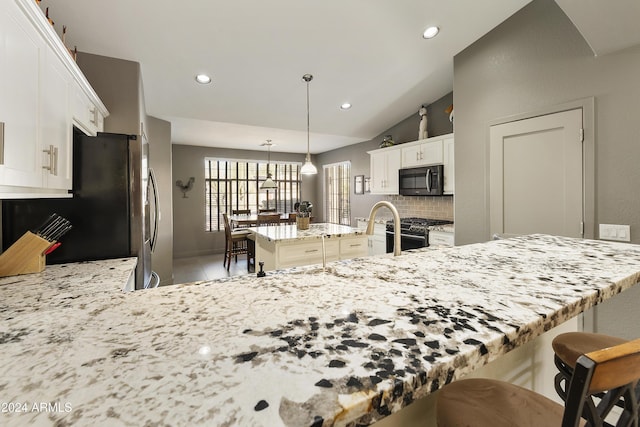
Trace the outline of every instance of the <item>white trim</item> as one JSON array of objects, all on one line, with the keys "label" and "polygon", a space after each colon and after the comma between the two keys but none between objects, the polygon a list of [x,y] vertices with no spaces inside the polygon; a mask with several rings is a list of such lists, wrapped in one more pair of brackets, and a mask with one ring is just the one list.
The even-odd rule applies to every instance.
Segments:
[{"label": "white trim", "polygon": [[211,157],[205,157],[203,161],[227,161],[243,163],[261,163],[280,164],[284,164],[301,165],[304,163],[297,161],[288,161],[284,160],[276,161],[272,160],[269,162],[265,159],[255,160],[257,159],[241,159],[233,158]]},{"label": "white trim", "polygon": [[27,17],[59,58],[71,74],[92,103],[98,108],[103,117],[107,117],[109,113],[106,107],[96,93],[82,72],[53,28],[48,22],[39,6],[32,0],[14,0]]}]

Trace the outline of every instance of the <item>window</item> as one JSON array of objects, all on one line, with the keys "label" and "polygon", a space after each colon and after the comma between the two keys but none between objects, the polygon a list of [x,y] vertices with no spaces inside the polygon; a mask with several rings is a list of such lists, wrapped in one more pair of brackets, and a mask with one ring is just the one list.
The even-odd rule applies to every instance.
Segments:
[{"label": "window", "polygon": [[279,212],[286,213],[294,211],[293,205],[300,200],[301,179],[299,171],[301,163],[270,163],[269,168],[277,185],[277,189],[269,190],[259,190],[260,185],[267,177],[267,162],[253,161],[241,161],[222,159],[205,159],[205,231],[218,231],[224,229],[222,213],[231,214],[232,210],[241,209],[248,209],[257,213],[258,209],[265,209],[274,208]]},{"label": "window", "polygon": [[350,225],[351,221],[350,204],[350,183],[351,179],[350,174],[350,161],[337,163],[323,166],[324,172],[325,218],[326,222],[346,225]]}]

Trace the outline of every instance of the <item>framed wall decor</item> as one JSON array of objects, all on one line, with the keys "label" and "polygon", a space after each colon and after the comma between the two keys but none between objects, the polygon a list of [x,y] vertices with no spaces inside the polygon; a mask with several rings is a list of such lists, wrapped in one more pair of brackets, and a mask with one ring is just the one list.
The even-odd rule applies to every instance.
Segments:
[{"label": "framed wall decor", "polygon": [[354,178],[354,193],[357,194],[364,194],[364,175],[356,175]]}]

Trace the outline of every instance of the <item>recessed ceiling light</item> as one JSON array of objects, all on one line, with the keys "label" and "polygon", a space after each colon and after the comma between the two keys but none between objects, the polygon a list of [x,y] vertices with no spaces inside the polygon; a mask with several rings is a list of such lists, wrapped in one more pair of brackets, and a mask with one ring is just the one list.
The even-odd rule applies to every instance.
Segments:
[{"label": "recessed ceiling light", "polygon": [[423,34],[423,38],[428,39],[430,39],[436,36],[439,32],[439,28],[436,26],[431,26],[426,29]]},{"label": "recessed ceiling light", "polygon": [[343,110],[346,110],[351,108],[353,106],[349,103],[344,103],[339,107]]},{"label": "recessed ceiling light", "polygon": [[196,81],[201,84],[207,84],[211,83],[211,79],[208,75],[204,74],[197,74],[195,78]]}]

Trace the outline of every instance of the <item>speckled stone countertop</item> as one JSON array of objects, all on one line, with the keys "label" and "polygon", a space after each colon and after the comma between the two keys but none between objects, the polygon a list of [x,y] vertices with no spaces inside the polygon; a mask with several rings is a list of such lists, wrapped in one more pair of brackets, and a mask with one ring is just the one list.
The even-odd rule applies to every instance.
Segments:
[{"label": "speckled stone countertop", "polygon": [[[391,217],[387,217],[379,216],[381,217],[376,216],[374,219],[374,223],[383,224],[387,225],[385,224],[389,221],[393,220],[393,218]],[[358,217],[354,217],[355,221],[361,221],[368,222],[370,218]]]},{"label": "speckled stone countertop", "polygon": [[431,231],[438,231],[442,232],[455,233],[455,228],[454,224],[443,224],[445,225],[440,225],[430,226],[427,228]]},{"label": "speckled stone countertop", "polygon": [[637,283],[640,278],[640,246],[536,235],[456,247],[425,248],[394,257],[387,255],[330,263],[324,272],[317,267],[304,267],[270,274],[258,280],[254,275],[125,293],[105,285],[101,293],[90,275],[85,275],[92,292],[83,292],[85,284],[72,277],[25,285],[18,276],[13,283],[0,287],[0,401],[5,402],[55,402],[60,410],[0,413],[2,425],[110,425],[295,426],[367,425],[538,336],[550,328]]},{"label": "speckled stone countertop", "polygon": [[308,230],[299,230],[295,224],[291,225],[279,225],[252,227],[247,229],[271,241],[298,240],[306,240],[319,239],[323,236],[329,238],[333,236],[337,237],[354,236],[363,235],[364,231],[357,228],[353,228],[349,226],[327,223],[311,223]]}]

